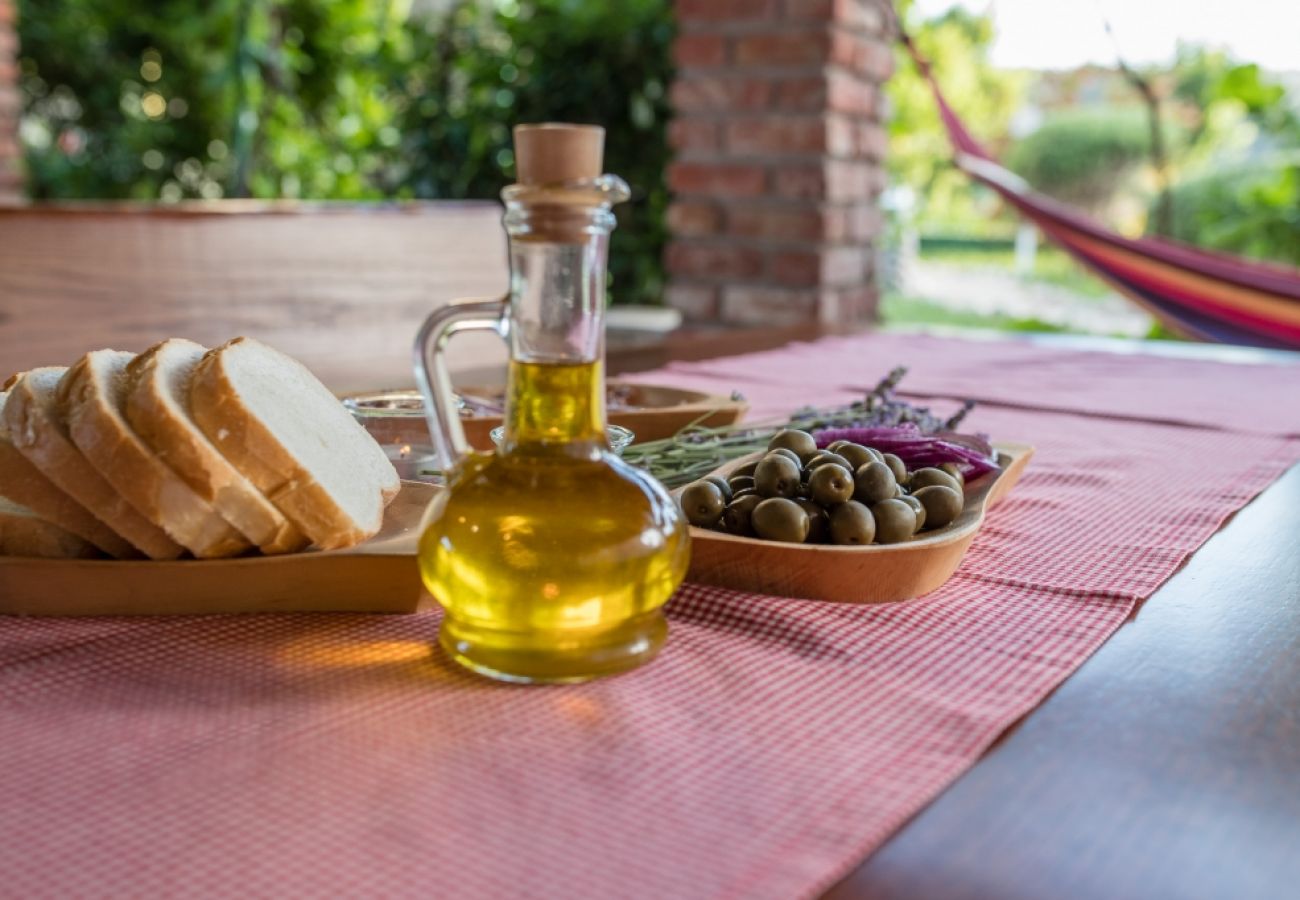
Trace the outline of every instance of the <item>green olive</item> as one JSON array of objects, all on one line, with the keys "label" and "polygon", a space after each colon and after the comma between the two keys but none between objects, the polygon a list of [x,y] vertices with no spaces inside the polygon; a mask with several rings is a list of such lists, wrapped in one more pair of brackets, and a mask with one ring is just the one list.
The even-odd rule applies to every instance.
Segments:
[{"label": "green olive", "polygon": [[805,511],[809,519],[809,531],[804,543],[813,544],[825,543],[829,535],[829,515],[825,509],[814,501],[804,498],[796,498],[795,502]]},{"label": "green olive", "polygon": [[810,454],[817,449],[815,440],[812,435],[804,431],[793,429],[783,429],[775,434],[768,443],[768,450],[783,448],[789,449],[801,458],[806,454]]},{"label": "green olive", "polygon": [[769,454],[760,461],[754,476],[755,488],[762,497],[772,497],[789,498],[797,495],[800,483],[800,467],[783,455]]},{"label": "green olive", "polygon": [[726,503],[721,490],[713,483],[706,481],[697,481],[687,486],[680,495],[681,507],[690,524],[707,528],[713,527],[721,519]]},{"label": "green olive", "polygon": [[849,501],[834,508],[830,514],[830,533],[832,543],[838,545],[863,545],[872,543],[876,535],[876,521],[871,511],[864,505],[855,501]]},{"label": "green olive", "polygon": [[897,543],[911,538],[916,531],[916,515],[906,502],[896,499],[886,499],[871,506],[871,511],[876,521],[876,538],[879,543],[886,544]]},{"label": "green olive", "polygon": [[951,475],[937,468],[930,467],[920,469],[913,472],[909,481],[909,486],[914,493],[925,487],[935,485],[948,487],[961,494],[961,486]]},{"label": "green olive", "polygon": [[711,475],[702,480],[716,485],[722,493],[725,501],[728,503],[733,499],[733,490],[726,479],[718,475]]},{"label": "green olive", "polygon": [[766,455],[780,454],[787,457],[797,465],[802,465],[798,454],[788,448],[780,447],[769,451]]},{"label": "green olive", "polygon": [[752,477],[757,467],[758,461],[756,460],[740,466],[734,470],[730,472],[728,478],[747,476]]},{"label": "green olive", "polygon": [[755,479],[750,475],[734,475],[728,479],[728,484],[734,493],[745,488],[754,487],[755,483]]},{"label": "green olive", "polygon": [[922,488],[916,492],[913,498],[924,506],[926,514],[926,521],[931,528],[940,528],[949,524],[960,515],[963,507],[963,498],[961,492],[939,485],[931,485]]},{"label": "green olive", "polygon": [[758,494],[757,490],[753,487],[749,487],[734,492],[731,502],[742,497],[753,495],[757,496]]},{"label": "green olive", "polygon": [[898,485],[889,467],[884,462],[872,462],[859,468],[855,475],[855,484],[854,499],[869,506],[874,503],[894,497]]},{"label": "green olive", "polygon": [[725,531],[730,534],[742,536],[753,536],[752,513],[762,499],[755,494],[751,494],[734,500],[725,510],[722,517],[722,523]]},{"label": "green olive", "polygon": [[851,474],[855,471],[855,468],[848,459],[838,454],[826,451],[819,451],[819,454],[813,458],[807,463],[806,468],[812,470],[828,464],[837,464]]},{"label": "green olive", "polygon": [[846,502],[852,498],[855,488],[855,480],[849,470],[836,464],[827,464],[814,469],[809,479],[808,486],[812,500],[821,505],[827,507]]},{"label": "green olive", "polygon": [[960,487],[964,487],[965,479],[960,467],[957,463],[951,462],[940,464],[938,468],[951,476],[956,481]]},{"label": "green olive", "polygon": [[870,448],[854,443],[847,443],[836,452],[850,463],[851,471],[855,471],[862,466],[875,461],[880,461],[880,454]]},{"label": "green olive", "polygon": [[903,495],[896,499],[900,499],[911,507],[916,517],[917,522],[916,527],[916,532],[919,533],[925,526],[926,519],[927,515],[925,507],[915,496],[907,495]]},{"label": "green olive", "polygon": [[882,459],[889,467],[894,475],[897,483],[906,485],[908,482],[908,473],[906,467],[901,458],[894,454],[890,453],[882,454]]},{"label": "green olive", "polygon": [[795,501],[781,497],[774,497],[763,500],[752,511],[752,524],[759,537],[768,540],[795,543],[803,543],[809,532],[810,524],[808,515]]},{"label": "green olive", "polygon": [[831,452],[838,453],[842,447],[851,445],[853,442],[844,439],[840,439],[829,444],[826,449]]}]

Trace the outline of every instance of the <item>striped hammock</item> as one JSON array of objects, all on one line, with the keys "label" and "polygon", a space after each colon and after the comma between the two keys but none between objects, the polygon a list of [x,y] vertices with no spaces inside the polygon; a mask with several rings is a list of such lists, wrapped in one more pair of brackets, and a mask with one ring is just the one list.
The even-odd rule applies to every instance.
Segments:
[{"label": "striped hammock", "polygon": [[930,85],[954,150],[957,167],[990,187],[1038,227],[1041,232],[1118,291],[1136,302],[1178,334],[1200,340],[1277,349],[1300,349],[1300,269],[1246,260],[1158,237],[1127,238],[1110,231],[1074,209],[1033,191],[1025,181],[997,163],[978,143],[946,102],[928,64],[905,34],[901,37],[917,66]]}]

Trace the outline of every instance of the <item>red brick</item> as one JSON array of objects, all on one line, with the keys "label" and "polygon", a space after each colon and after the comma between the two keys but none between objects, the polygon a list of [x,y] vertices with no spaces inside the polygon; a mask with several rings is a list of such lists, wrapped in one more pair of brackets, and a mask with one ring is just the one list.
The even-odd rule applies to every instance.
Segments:
[{"label": "red brick", "polygon": [[878,83],[885,81],[892,73],[894,68],[894,52],[891,45],[880,40],[865,37],[844,29],[836,29],[832,32],[829,59],[833,64],[841,65],[855,73],[863,75]]},{"label": "red brick", "polygon": [[783,10],[785,18],[789,20],[801,20],[832,21],[835,17],[836,0],[784,0]]},{"label": "red brick", "polygon": [[753,248],[730,245],[675,241],[669,244],[665,256],[666,265],[670,273],[706,279],[721,280],[731,279],[736,280],[752,279],[761,273],[763,266],[763,254]]},{"label": "red brick", "polygon": [[769,275],[772,281],[782,285],[813,287],[819,284],[822,264],[822,253],[816,250],[807,251],[787,251],[773,254],[769,261]]},{"label": "red brick", "polygon": [[816,291],[774,287],[737,285],[723,287],[720,314],[723,321],[736,323],[794,324],[817,320],[819,295]]},{"label": "red brick", "polygon": [[9,28],[0,28],[0,57],[7,58],[11,58],[15,55],[18,48],[17,34]]},{"label": "red brick", "polygon": [[824,212],[825,232],[825,240],[835,243],[852,242],[865,242],[879,235],[883,227],[883,216],[875,202],[863,202],[830,207]]},{"label": "red brick", "polygon": [[800,154],[819,153],[827,149],[827,124],[821,116],[807,117],[786,116],[779,118],[740,119],[728,122],[725,127],[725,145],[728,151],[741,155],[758,154]]},{"label": "red brick", "polygon": [[21,96],[17,88],[0,85],[0,115],[16,114],[21,109]]},{"label": "red brick", "polygon": [[0,0],[0,26],[11,25],[16,22],[16,5],[8,0]]},{"label": "red brick", "polygon": [[826,289],[821,293],[817,319],[826,323],[861,323],[873,320],[879,304],[879,291],[871,285],[860,285],[849,288]]},{"label": "red brick", "polygon": [[777,66],[822,66],[826,61],[831,45],[831,38],[824,30],[746,35],[736,39],[733,50],[733,61],[738,65]]},{"label": "red brick", "polygon": [[714,164],[680,162],[670,165],[668,173],[669,189],[678,194],[693,194],[720,197],[725,196],[740,197],[762,195],[766,180],[766,171],[763,167],[754,165]]},{"label": "red brick", "polygon": [[668,144],[681,155],[688,155],[692,152],[706,153],[717,150],[720,145],[720,128],[716,121],[693,118],[677,118],[670,122],[668,128]]},{"label": "red brick", "polygon": [[880,0],[784,0],[784,16],[787,20],[818,21],[833,23],[837,26],[874,34],[882,33],[886,21]]},{"label": "red brick", "polygon": [[825,198],[832,202],[860,202],[868,200],[873,196],[873,174],[879,171],[879,167],[867,161],[851,160],[829,160],[826,166]]},{"label": "red brick", "polygon": [[675,5],[676,18],[679,23],[730,22],[759,20],[775,18],[777,11],[777,0],[676,0]]},{"label": "red brick", "polygon": [[820,200],[825,196],[828,183],[825,167],[822,163],[806,164],[787,163],[774,167],[772,175],[773,190],[776,196],[787,199],[806,200]]},{"label": "red brick", "polygon": [[713,67],[722,65],[726,62],[727,48],[726,39],[721,36],[709,34],[681,34],[674,40],[673,54],[676,65],[682,68],[699,67]]},{"label": "red brick", "polygon": [[820,111],[827,106],[827,82],[825,77],[819,74],[815,76],[781,79],[775,83],[776,98],[774,103],[778,108],[805,111]]},{"label": "red brick", "polygon": [[731,235],[757,238],[815,242],[822,238],[823,225],[821,213],[815,206],[793,205],[774,206],[764,205],[732,206],[727,213],[727,233]]},{"label": "red brick", "polygon": [[679,201],[669,205],[666,217],[667,224],[672,234],[687,237],[710,235],[718,232],[722,217],[721,212],[716,204],[708,203]]},{"label": "red brick", "polygon": [[852,245],[825,248],[822,253],[819,283],[830,286],[850,286],[862,284],[871,271],[871,247]]},{"label": "red brick", "polygon": [[840,115],[827,116],[826,126],[828,154],[833,157],[853,157],[856,153],[857,130],[854,122]]},{"label": "red brick", "polygon": [[666,289],[665,298],[668,305],[680,311],[687,320],[703,321],[714,320],[718,317],[719,305],[719,289],[714,286],[683,284],[673,284]]},{"label": "red brick", "polygon": [[871,82],[841,70],[830,70],[826,77],[827,106],[830,110],[867,116],[876,114],[879,95],[877,88]]},{"label": "red brick", "polygon": [[887,154],[888,146],[888,135],[883,126],[873,122],[858,122],[855,128],[855,151],[858,156],[874,160],[883,160]]},{"label": "red brick", "polygon": [[682,112],[725,111],[764,109],[771,103],[772,83],[766,79],[745,78],[701,77],[688,75],[675,81],[671,91],[672,102],[675,109]]}]

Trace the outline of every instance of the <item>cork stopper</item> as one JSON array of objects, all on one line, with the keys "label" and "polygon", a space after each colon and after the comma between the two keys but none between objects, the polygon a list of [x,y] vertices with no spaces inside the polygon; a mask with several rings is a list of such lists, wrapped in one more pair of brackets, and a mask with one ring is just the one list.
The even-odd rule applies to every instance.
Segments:
[{"label": "cork stopper", "polygon": [[559,123],[517,125],[513,130],[517,179],[517,184],[535,186],[564,182],[595,179],[602,174],[604,129],[600,126]]}]

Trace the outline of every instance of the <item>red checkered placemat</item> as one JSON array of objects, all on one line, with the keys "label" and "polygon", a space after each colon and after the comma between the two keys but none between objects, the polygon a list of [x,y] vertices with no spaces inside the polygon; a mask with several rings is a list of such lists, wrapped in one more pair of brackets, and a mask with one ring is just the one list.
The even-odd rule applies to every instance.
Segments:
[{"label": "red checkered placemat", "polygon": [[[1039,447],[1022,483],[992,514],[956,578],[919,601],[864,607],[789,600],[688,586],[670,604],[671,637],[659,660],[626,676],[568,688],[520,688],[489,683],[456,670],[431,649],[439,616],[286,616],[135,620],[0,619],[0,892],[16,896],[313,895],[516,897],[784,897],[813,895],[831,884],[971,764],[992,741],[1078,666],[1220,523],[1300,456],[1300,441],[1268,435],[1008,408],[983,408],[970,425]],[[821,402],[817,371],[805,371],[805,402]]]},{"label": "red checkered placemat", "polygon": [[1168,421],[1252,433],[1300,437],[1300,364],[1236,364],[1147,355],[1082,351],[1026,341],[955,341],[921,334],[875,333],[791,344],[778,350],[700,361],[674,363],[659,372],[619,376],[626,379],[670,383],[725,394],[736,387],[758,399],[764,413],[784,413],[780,403],[794,386],[806,385],[826,394],[830,404],[844,394],[855,397],[872,387],[891,366],[903,363],[910,369],[901,387],[913,395],[957,397],[1034,409],[1052,409],[1152,421]]}]

